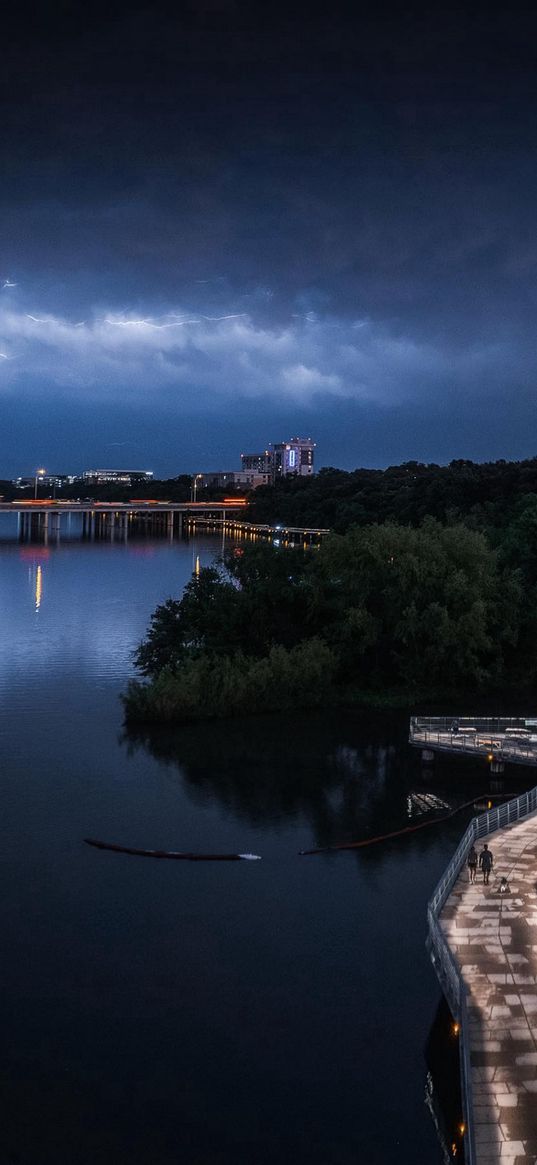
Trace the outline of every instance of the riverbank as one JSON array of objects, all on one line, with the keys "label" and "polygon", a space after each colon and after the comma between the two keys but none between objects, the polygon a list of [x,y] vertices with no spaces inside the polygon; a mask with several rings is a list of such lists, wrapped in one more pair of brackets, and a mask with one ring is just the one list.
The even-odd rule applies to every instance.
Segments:
[{"label": "riverbank", "polygon": [[425,685],[411,689],[404,687],[366,690],[348,686],[338,687],[334,682],[335,659],[322,642],[317,641],[287,654],[282,648],[274,648],[267,661],[226,660],[222,661],[200,660],[181,674],[163,671],[152,682],[131,681],[122,697],[126,723],[130,726],[150,724],[177,725],[222,719],[232,719],[297,710],[305,711],[317,708],[404,712],[422,715],[452,715],[527,716],[535,710],[537,693],[534,688],[515,691],[495,690],[477,693],[471,690],[443,689],[432,690]]}]

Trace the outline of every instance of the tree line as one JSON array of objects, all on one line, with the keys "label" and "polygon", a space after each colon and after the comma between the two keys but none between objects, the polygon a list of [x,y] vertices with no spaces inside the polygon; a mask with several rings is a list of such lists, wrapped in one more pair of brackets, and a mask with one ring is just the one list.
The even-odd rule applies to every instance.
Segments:
[{"label": "tree line", "polygon": [[493,532],[506,526],[516,515],[528,494],[537,494],[537,458],[516,462],[503,461],[477,463],[467,460],[456,460],[445,466],[412,461],[382,470],[361,468],[350,472],[326,467],[311,478],[286,477],[269,486],[260,487],[250,496],[250,517],[255,522],[328,528],[343,533],[352,525],[364,525],[389,521],[417,526],[429,515],[442,522],[462,520],[473,528]]},{"label": "tree line", "polygon": [[[452,490],[444,489],[443,515],[420,514],[415,500],[422,496],[417,485],[408,487],[415,501],[396,500],[391,473],[381,474],[386,505],[399,510],[398,521],[389,512],[351,523],[342,533],[333,532],[316,551],[252,545],[229,552],[220,564],[203,570],[187,586],[181,599],[170,599],[157,609],[135,659],[147,682],[132,682],[125,696],[126,716],[131,721],[177,721],[255,711],[321,705],[340,700],[399,701],[531,690],[537,677],[537,464],[521,463],[513,470],[511,491],[497,480],[495,490],[468,505],[464,517],[455,513]],[[535,492],[523,489],[520,465],[534,465]],[[289,498],[308,491],[296,480],[288,490]],[[325,489],[313,480],[318,497]],[[428,479],[427,496],[432,497],[432,479]]]}]

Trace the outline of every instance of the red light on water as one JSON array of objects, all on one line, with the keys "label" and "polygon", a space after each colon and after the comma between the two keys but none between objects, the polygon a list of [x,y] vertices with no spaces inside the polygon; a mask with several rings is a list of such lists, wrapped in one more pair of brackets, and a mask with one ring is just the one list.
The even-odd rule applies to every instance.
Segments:
[{"label": "red light on water", "polygon": [[24,561],[37,562],[47,560],[50,556],[51,552],[49,548],[37,546],[26,546],[19,549],[19,558]]}]

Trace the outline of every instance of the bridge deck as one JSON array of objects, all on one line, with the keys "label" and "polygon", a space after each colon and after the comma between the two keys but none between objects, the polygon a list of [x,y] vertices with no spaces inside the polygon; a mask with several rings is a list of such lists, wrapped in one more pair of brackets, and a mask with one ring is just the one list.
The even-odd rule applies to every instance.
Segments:
[{"label": "bridge deck", "polygon": [[[462,870],[441,912],[439,921],[468,989],[468,1040],[470,1060],[473,1126],[475,1138],[476,1165],[537,1165],[537,814],[491,834],[489,844],[495,858],[489,886],[484,886],[481,874],[476,884],[469,885],[467,869]],[[500,876],[508,877],[510,892],[499,895]]]}]

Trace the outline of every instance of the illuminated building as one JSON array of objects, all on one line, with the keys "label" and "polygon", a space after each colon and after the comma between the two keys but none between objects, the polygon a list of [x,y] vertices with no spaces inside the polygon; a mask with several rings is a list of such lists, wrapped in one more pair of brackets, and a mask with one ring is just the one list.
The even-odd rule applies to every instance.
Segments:
[{"label": "illuminated building", "polygon": [[269,445],[267,449],[261,453],[241,454],[243,470],[269,474],[271,481],[288,476],[311,476],[314,472],[314,458],[315,442],[310,438],[294,437],[289,441]]},{"label": "illuminated building", "polygon": [[270,448],[261,453],[245,454],[241,454],[242,471],[268,475],[272,479],[273,455],[271,446]]},{"label": "illuminated building", "polygon": [[[40,469],[37,473],[39,485],[47,488],[56,487],[61,487],[73,480],[64,474],[54,474],[48,473]],[[19,489],[25,489],[34,488],[36,473],[31,476],[15,478],[11,483]]]},{"label": "illuminated building", "polygon": [[152,481],[153,477],[153,471],[129,470],[121,470],[96,469],[83,472],[81,479],[85,484],[93,485],[108,484],[114,484],[130,486],[134,484],[147,483]]}]

